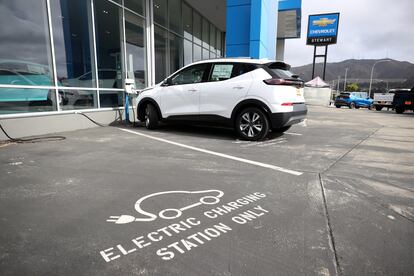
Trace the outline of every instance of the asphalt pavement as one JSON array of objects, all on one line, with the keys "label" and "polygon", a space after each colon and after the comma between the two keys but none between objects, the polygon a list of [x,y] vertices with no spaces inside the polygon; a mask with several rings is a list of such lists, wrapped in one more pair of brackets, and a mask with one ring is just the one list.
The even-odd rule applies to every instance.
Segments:
[{"label": "asphalt pavement", "polygon": [[7,143],[0,144],[0,275],[414,275],[414,113],[396,114],[390,111],[356,110],[309,106],[308,120],[281,134],[273,134],[263,142],[239,141],[232,130],[197,126],[164,125],[152,132],[142,127],[111,126],[62,133],[64,140],[21,144]]}]

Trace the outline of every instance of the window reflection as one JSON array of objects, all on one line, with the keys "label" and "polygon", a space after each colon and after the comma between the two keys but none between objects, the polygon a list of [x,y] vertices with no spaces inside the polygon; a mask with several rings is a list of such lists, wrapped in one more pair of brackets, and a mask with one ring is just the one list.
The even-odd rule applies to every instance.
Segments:
[{"label": "window reflection", "polygon": [[[99,87],[104,88],[122,88],[122,68],[121,39],[120,30],[122,30],[122,9],[106,1],[95,1],[96,40],[97,50],[98,75]],[[86,80],[91,75],[87,75],[84,79]]]},{"label": "window reflection", "polygon": [[176,71],[182,67],[183,65],[183,39],[171,33],[170,34],[169,38],[170,40],[170,73],[172,73]]},{"label": "window reflection", "polygon": [[192,17],[192,9],[187,5],[183,3],[182,7],[183,15],[183,20],[184,38],[186,38],[192,41],[192,35],[193,33],[192,28],[193,24]]},{"label": "window reflection", "polygon": [[[30,1],[20,0],[13,1],[0,1],[0,84],[17,85],[42,86],[50,86],[54,85],[52,74],[51,55],[49,40],[46,9],[45,1],[37,0]],[[0,113],[5,113],[51,111],[56,109],[55,100],[55,94],[47,89],[31,89],[9,88],[0,88]]]},{"label": "window reflection", "polygon": [[136,89],[142,89],[146,87],[145,52],[144,27],[144,20],[135,15],[131,13],[126,11],[125,14],[125,24],[126,46],[127,78],[135,79],[135,85]]},{"label": "window reflection", "polygon": [[96,91],[90,90],[58,90],[60,101],[62,110],[83,109],[97,108],[97,102]]},{"label": "window reflection", "polygon": [[33,89],[11,88],[0,88],[0,115],[3,114],[21,113],[28,112],[39,112],[52,111],[56,110],[55,91],[54,89]]},{"label": "window reflection", "polygon": [[167,71],[167,39],[168,39],[167,35],[167,31],[157,26],[156,25],[154,29],[155,49],[155,79],[156,83],[160,82],[161,81],[166,77]]},{"label": "window reflection", "polygon": [[184,40],[184,65],[188,65],[188,64],[192,63],[192,57],[193,53],[192,48],[192,42],[185,39]]},{"label": "window reflection", "polygon": [[136,12],[141,15],[144,15],[144,0],[124,0],[124,3],[125,7],[130,9],[135,12]]},{"label": "window reflection", "polygon": [[167,27],[167,0],[154,0],[154,5],[153,9],[154,13],[154,22],[155,22],[163,26]]},{"label": "window reflection", "polygon": [[[92,64],[93,56],[92,37],[88,34],[92,34],[92,26],[90,10],[90,2],[83,0],[51,0],[51,10],[53,26],[53,37],[55,49],[57,74],[60,85],[76,87],[96,87],[96,81],[94,72]],[[84,77],[88,74],[88,78]]]}]

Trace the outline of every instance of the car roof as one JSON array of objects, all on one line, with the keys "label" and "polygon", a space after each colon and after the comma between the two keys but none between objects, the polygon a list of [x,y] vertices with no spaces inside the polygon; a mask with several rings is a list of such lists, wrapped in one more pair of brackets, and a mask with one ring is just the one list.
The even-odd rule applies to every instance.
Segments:
[{"label": "car roof", "polygon": [[275,60],[265,59],[261,59],[241,58],[219,58],[217,59],[212,59],[204,60],[192,63],[191,65],[196,64],[208,63],[217,62],[223,62],[242,63],[261,64],[265,64],[277,62],[285,63],[286,62]]}]

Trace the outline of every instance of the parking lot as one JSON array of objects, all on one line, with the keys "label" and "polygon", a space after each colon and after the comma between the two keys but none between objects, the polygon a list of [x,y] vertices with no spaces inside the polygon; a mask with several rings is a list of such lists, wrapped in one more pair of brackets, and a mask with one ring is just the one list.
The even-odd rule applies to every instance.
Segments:
[{"label": "parking lot", "polygon": [[2,144],[0,150],[0,275],[369,275],[414,275],[414,113],[396,114],[390,111],[375,112],[370,110],[310,106],[307,120],[282,134],[274,134],[263,142],[239,141],[232,130],[194,126],[164,126],[153,132],[141,127],[112,126],[62,133],[66,140],[21,144]]}]

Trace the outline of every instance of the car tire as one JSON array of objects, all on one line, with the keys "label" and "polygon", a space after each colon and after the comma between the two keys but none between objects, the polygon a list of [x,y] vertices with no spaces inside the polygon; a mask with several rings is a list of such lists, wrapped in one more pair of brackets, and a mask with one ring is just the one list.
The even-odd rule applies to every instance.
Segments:
[{"label": "car tire", "polygon": [[355,109],[359,109],[361,107],[356,105],[355,104]]},{"label": "car tire", "polygon": [[275,132],[281,133],[285,132],[291,128],[291,126],[285,126],[280,128],[274,129],[272,130]]},{"label": "car tire", "polygon": [[341,108],[341,106],[340,105],[336,105],[336,108]]},{"label": "car tire", "polygon": [[376,111],[381,111],[383,107],[381,106],[375,106]]},{"label": "car tire", "polygon": [[156,129],[158,125],[159,119],[157,111],[153,104],[148,104],[146,105],[145,114],[145,125],[147,129]]},{"label": "car tire", "polygon": [[369,110],[373,110],[374,109],[374,105],[372,104],[371,103],[368,107]]},{"label": "car tire", "polygon": [[351,102],[349,106],[350,109],[354,109],[356,107],[354,102]]},{"label": "car tire", "polygon": [[397,114],[401,114],[404,113],[405,109],[402,107],[396,107],[395,110]]},{"label": "car tire", "polygon": [[250,141],[256,141],[260,140],[264,138],[268,135],[269,131],[269,123],[268,119],[266,115],[263,111],[258,108],[254,107],[250,107],[242,110],[236,118],[235,125],[236,130],[238,134],[242,139]]}]

